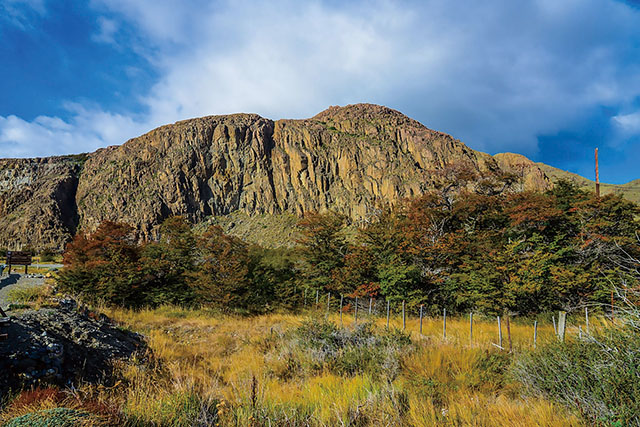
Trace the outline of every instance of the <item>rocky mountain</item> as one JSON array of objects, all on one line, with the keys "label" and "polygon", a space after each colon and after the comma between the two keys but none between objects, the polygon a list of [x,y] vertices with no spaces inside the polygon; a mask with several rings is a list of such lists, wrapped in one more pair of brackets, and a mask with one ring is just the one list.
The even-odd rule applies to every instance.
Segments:
[{"label": "rocky mountain", "polygon": [[284,216],[290,225],[290,218],[308,211],[333,209],[346,214],[355,221],[366,218],[376,207],[440,187],[452,167],[462,165],[478,179],[499,179],[507,174],[517,178],[511,189],[545,190],[553,184],[537,164],[517,154],[490,155],[472,150],[451,136],[432,130],[394,110],[378,105],[359,104],[343,107],[332,107],[309,119],[272,121],[253,114],[239,114],[198,118],[161,127],[119,146],[108,147],[87,155],[36,159],[0,160],[0,248],[20,243],[38,248],[49,247],[58,248],[78,230],[92,231],[105,219],[127,222],[135,227],[141,238],[153,238],[161,221],[170,215],[184,215],[196,224],[217,217],[240,215],[244,218]]}]

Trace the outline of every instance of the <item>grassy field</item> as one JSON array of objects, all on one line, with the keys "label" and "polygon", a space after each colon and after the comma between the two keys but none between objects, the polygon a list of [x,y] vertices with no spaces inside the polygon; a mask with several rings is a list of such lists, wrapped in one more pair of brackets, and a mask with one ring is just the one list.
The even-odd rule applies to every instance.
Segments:
[{"label": "grassy field", "polygon": [[[421,336],[417,319],[408,319],[406,335],[386,332],[385,319],[371,319],[371,328],[356,327],[352,316],[344,316],[342,329],[337,315],[328,318],[353,346],[337,350],[337,356],[324,348],[314,347],[310,336],[321,336],[326,325],[321,313],[300,315],[274,314],[252,317],[226,316],[206,311],[189,310],[173,307],[162,307],[154,310],[132,311],[116,309],[104,310],[123,326],[146,334],[153,355],[148,362],[130,361],[119,366],[121,381],[111,388],[88,384],[62,396],[53,392],[47,398],[17,398],[22,403],[10,405],[0,421],[35,410],[62,406],[90,411],[97,416],[92,422],[137,425],[239,425],[243,426],[294,425],[392,425],[571,426],[582,424],[574,415],[548,401],[521,397],[517,379],[509,378],[508,367],[515,354],[532,348],[533,330],[530,322],[511,322],[513,352],[500,351],[490,343],[498,341],[495,319],[474,321],[474,340],[470,343],[468,318],[447,319],[447,339],[442,338],[442,319],[425,319]],[[554,338],[553,327],[547,324],[538,329],[539,344]],[[391,329],[401,328],[401,318],[391,322]],[[506,328],[503,323],[504,342],[507,346]]]}]

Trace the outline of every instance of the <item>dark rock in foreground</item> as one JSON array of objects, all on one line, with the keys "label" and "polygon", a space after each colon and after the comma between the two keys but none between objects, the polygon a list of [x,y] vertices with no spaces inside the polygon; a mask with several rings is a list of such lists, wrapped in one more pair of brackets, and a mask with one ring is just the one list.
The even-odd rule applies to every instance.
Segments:
[{"label": "dark rock in foreground", "polygon": [[73,300],[63,300],[58,307],[26,311],[12,318],[10,324],[2,328],[1,332],[8,334],[8,339],[0,343],[0,396],[4,396],[7,392],[42,384],[70,385],[81,381],[110,383],[113,359],[127,359],[145,349],[145,343],[139,334],[117,328],[106,316],[93,314],[85,309],[79,309]]}]

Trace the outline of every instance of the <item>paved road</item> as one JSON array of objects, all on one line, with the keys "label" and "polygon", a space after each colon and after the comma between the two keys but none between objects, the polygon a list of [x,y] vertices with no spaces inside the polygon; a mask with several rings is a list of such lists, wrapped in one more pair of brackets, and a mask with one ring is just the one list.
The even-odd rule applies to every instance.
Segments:
[{"label": "paved road", "polygon": [[0,307],[5,308],[13,301],[9,301],[8,295],[11,289],[30,287],[43,285],[45,281],[44,277],[40,278],[28,277],[22,274],[12,273],[10,276],[5,273],[0,278]]}]

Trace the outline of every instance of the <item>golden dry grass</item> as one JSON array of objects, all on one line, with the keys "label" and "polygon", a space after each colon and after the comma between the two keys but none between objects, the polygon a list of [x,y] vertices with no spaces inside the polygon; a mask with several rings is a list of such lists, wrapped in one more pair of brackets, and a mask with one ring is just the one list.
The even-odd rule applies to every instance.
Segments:
[{"label": "golden dry grass", "polygon": [[[140,418],[162,421],[158,406],[159,401],[166,405],[178,396],[194,394],[212,402],[223,402],[227,412],[220,418],[222,423],[249,425],[256,424],[255,411],[249,410],[252,397],[252,381],[257,384],[255,394],[262,410],[274,420],[300,420],[319,425],[334,425],[347,424],[364,419],[366,424],[449,425],[580,425],[579,421],[562,409],[544,400],[524,400],[507,386],[486,384],[478,387],[473,380],[476,361],[484,352],[500,352],[490,343],[498,341],[497,326],[493,320],[474,321],[474,338],[470,343],[468,319],[447,319],[447,339],[442,338],[442,319],[426,318],[423,322],[423,335],[419,334],[419,319],[407,319],[407,329],[418,349],[404,358],[404,373],[391,384],[378,382],[366,375],[343,377],[327,372],[308,378],[296,378],[285,381],[272,374],[280,361],[265,356],[264,346],[269,337],[300,325],[304,316],[278,314],[250,317],[222,316],[200,311],[186,311],[169,306],[158,309],[138,311],[112,310],[108,313],[118,321],[146,334],[155,357],[163,362],[164,370],[160,375],[166,382],[160,383],[153,377],[132,368],[124,374],[131,382],[124,405],[128,413],[139,414]],[[514,351],[533,346],[533,326],[511,322],[511,332]],[[545,325],[538,328],[539,343],[554,337],[552,325]],[[438,386],[438,392],[416,386],[415,378],[425,379]],[[407,409],[400,416],[393,393],[402,393]],[[353,317],[345,315],[342,320],[346,327],[354,323]],[[391,327],[402,327],[401,319],[396,318],[391,321]],[[384,328],[387,320],[379,318],[375,320],[377,327]],[[503,345],[507,347],[506,328],[503,323]],[[340,317],[332,314],[329,320],[339,323]],[[369,411],[366,417],[359,416],[358,411]]]},{"label": "golden dry grass", "polygon": [[[207,422],[219,425],[255,426],[260,425],[398,425],[421,426],[447,425],[508,426],[581,426],[580,420],[562,408],[542,399],[525,399],[519,396],[517,383],[478,369],[478,360],[507,357],[490,343],[497,342],[497,327],[493,319],[475,320],[474,339],[470,343],[468,318],[447,319],[447,339],[442,338],[442,319],[424,319],[422,336],[418,333],[419,319],[407,319],[407,332],[411,334],[415,350],[402,356],[402,373],[390,383],[365,373],[351,376],[341,376],[326,370],[310,376],[281,378],[277,373],[286,367],[273,351],[283,333],[302,324],[306,315],[272,314],[252,317],[226,316],[207,311],[162,307],[153,310],[105,309],[106,313],[122,325],[145,334],[153,355],[151,364],[134,361],[121,364],[119,369],[123,382],[111,388],[85,385],[77,391],[76,400],[118,409],[118,419],[131,425],[192,425],[207,412]],[[532,346],[533,330],[531,325],[511,323],[514,353]],[[539,343],[553,338],[553,326],[545,325],[538,329]],[[353,317],[345,315],[342,322],[348,329],[353,323]],[[374,319],[378,328],[385,328],[386,318]],[[402,327],[401,319],[394,318],[390,327]],[[329,319],[340,325],[340,316],[332,315]],[[506,328],[503,323],[504,343],[506,347]],[[21,408],[21,414],[30,408]]]}]

